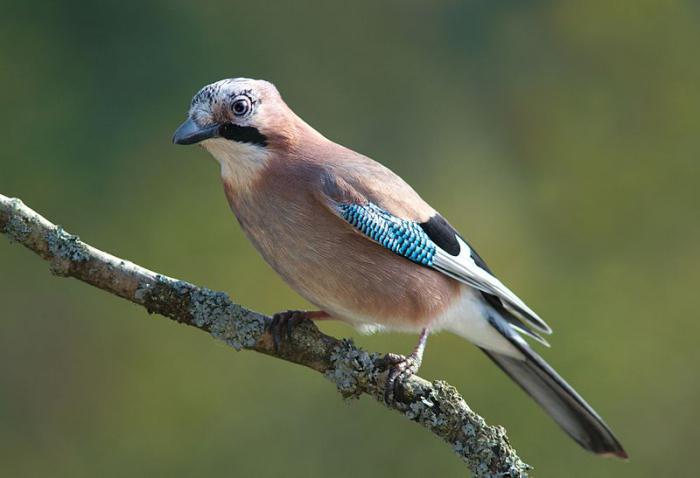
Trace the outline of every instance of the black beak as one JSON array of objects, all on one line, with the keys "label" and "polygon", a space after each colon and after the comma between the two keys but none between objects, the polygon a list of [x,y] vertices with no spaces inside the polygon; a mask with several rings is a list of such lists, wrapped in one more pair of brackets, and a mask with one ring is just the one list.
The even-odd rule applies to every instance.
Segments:
[{"label": "black beak", "polygon": [[219,124],[214,124],[203,127],[198,126],[190,117],[185,122],[181,124],[175,132],[173,138],[173,143],[180,145],[189,145],[198,143],[204,140],[219,136],[218,135]]}]

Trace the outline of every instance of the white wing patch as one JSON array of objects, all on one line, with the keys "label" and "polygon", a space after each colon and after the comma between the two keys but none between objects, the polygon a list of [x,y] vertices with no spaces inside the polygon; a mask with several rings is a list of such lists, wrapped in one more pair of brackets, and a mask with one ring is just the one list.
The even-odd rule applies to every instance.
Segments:
[{"label": "white wing patch", "polygon": [[443,273],[461,282],[486,293],[494,295],[501,299],[508,310],[524,320],[529,325],[541,332],[547,334],[551,334],[552,330],[541,318],[499,280],[477,265],[471,256],[471,249],[461,238],[457,237],[460,247],[460,252],[458,256],[454,256],[438,248],[432,262],[433,267]]}]

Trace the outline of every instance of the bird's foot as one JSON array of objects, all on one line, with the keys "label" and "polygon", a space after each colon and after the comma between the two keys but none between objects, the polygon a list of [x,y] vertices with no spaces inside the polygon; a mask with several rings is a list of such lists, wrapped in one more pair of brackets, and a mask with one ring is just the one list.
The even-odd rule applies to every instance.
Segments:
[{"label": "bird's foot", "polygon": [[408,356],[391,353],[387,353],[384,358],[384,364],[388,369],[388,373],[384,389],[384,400],[387,405],[393,404],[395,397],[397,385],[403,382],[417,372],[421,363],[421,357],[414,353]]},{"label": "bird's foot", "polygon": [[403,382],[417,372],[422,362],[423,355],[429,333],[428,327],[422,329],[418,342],[412,353],[408,357],[401,355],[391,353],[387,354],[384,358],[385,367],[389,369],[384,389],[384,400],[387,405],[391,405],[395,400],[396,388],[398,384]]},{"label": "bird's foot", "polygon": [[289,311],[280,312],[273,315],[270,325],[270,332],[273,340],[273,344],[275,352],[279,352],[283,334],[288,341],[290,339],[294,328],[305,320],[321,320],[329,317],[324,311],[313,311],[287,310]]}]

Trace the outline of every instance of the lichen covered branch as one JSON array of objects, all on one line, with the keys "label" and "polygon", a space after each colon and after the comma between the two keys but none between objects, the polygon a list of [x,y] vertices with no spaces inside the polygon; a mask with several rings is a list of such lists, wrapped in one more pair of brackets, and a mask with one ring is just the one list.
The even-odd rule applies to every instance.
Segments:
[{"label": "lichen covered branch", "polygon": [[[349,340],[339,340],[324,334],[310,321],[302,322],[275,348],[270,331],[270,318],[234,303],[225,293],[214,291],[156,273],[96,249],[48,221],[18,200],[0,195],[0,230],[13,242],[20,243],[50,263],[51,271],[58,276],[72,277],[140,305],[149,311],[207,332],[238,350],[252,350],[305,366],[317,371],[333,382],[345,398],[356,398],[365,393],[384,403],[384,383],[387,373],[383,357],[375,353],[369,353],[357,347]],[[416,375],[398,384],[393,403],[388,405],[409,419],[419,423],[449,444],[477,477],[525,477],[530,467],[521,461],[510,444],[503,428],[486,425],[484,419],[471,410],[455,388],[442,381],[429,382]]]}]

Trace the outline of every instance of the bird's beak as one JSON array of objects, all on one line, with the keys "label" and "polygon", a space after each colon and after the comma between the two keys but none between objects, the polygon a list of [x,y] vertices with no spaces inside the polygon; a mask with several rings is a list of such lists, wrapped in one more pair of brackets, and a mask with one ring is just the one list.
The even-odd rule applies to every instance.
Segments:
[{"label": "bird's beak", "polygon": [[207,126],[201,127],[189,117],[185,122],[181,124],[175,132],[173,138],[173,143],[180,145],[189,145],[198,143],[204,140],[218,136],[218,131],[219,125],[215,123]]}]

